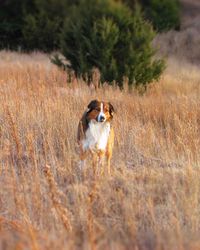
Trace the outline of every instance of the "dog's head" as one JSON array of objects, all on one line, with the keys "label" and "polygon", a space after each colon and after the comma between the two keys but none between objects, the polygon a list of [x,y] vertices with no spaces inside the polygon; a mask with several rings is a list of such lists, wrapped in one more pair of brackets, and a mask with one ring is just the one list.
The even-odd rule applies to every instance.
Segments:
[{"label": "dog's head", "polygon": [[88,104],[87,117],[88,121],[93,120],[95,120],[97,122],[103,123],[107,121],[111,121],[113,117],[114,111],[114,109],[111,103],[109,102],[102,102],[97,100],[93,100]]}]

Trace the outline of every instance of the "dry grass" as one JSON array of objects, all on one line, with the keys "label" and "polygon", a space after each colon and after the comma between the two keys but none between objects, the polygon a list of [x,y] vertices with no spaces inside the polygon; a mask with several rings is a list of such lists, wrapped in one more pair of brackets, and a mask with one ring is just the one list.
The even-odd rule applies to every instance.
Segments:
[{"label": "dry grass", "polygon": [[200,40],[200,0],[180,0],[181,4],[181,27],[180,31],[168,31],[167,33],[159,34],[155,40],[156,43],[160,48],[159,52],[163,55],[168,56],[175,56],[179,60],[180,60],[200,65],[200,52],[199,48]]},{"label": "dry grass", "polygon": [[[21,55],[8,52],[0,52],[0,61],[0,167],[0,249],[31,249],[35,250],[44,249],[148,249],[200,249],[200,180],[200,142],[199,138],[200,128],[200,90],[198,69],[189,65],[179,65],[173,59],[159,84],[152,84],[145,95],[141,96],[135,92],[120,91],[116,88],[105,87],[96,91],[87,87],[82,81],[74,79],[71,84],[66,84],[67,76],[50,63],[47,57],[41,54]],[[82,174],[77,167],[76,142],[76,130],[78,122],[86,105],[93,97],[111,101],[117,111],[114,120],[116,135],[114,154],[112,161],[112,176],[100,176],[94,180],[90,162]]]}]

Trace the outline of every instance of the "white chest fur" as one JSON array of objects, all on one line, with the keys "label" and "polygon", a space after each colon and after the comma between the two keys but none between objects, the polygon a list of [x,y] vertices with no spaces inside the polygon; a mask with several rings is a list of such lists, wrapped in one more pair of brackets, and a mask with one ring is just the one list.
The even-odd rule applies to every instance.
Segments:
[{"label": "white chest fur", "polygon": [[86,131],[85,138],[82,142],[83,148],[85,150],[91,149],[92,150],[105,150],[107,145],[109,135],[110,131],[110,122],[102,123],[94,121],[90,121],[88,129]]}]

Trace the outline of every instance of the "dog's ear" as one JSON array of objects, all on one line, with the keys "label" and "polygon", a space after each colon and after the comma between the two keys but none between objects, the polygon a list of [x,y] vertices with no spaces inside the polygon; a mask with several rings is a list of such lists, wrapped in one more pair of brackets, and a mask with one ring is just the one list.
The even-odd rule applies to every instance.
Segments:
[{"label": "dog's ear", "polygon": [[88,104],[87,108],[88,108],[87,112],[89,112],[94,109],[97,105],[98,104],[98,100],[93,100]]},{"label": "dog's ear", "polygon": [[113,106],[109,101],[109,112],[112,119],[115,111]]}]

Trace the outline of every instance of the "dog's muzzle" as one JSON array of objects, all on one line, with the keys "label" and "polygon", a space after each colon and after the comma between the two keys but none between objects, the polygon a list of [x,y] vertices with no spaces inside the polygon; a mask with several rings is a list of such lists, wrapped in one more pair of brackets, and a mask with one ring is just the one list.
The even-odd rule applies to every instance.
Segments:
[{"label": "dog's muzzle", "polygon": [[106,119],[104,114],[99,114],[98,118],[97,116],[97,121],[100,122],[104,122],[105,120]]}]

